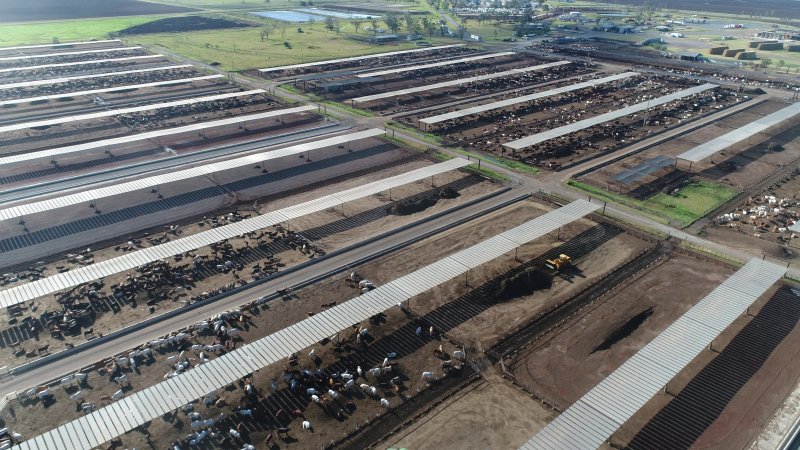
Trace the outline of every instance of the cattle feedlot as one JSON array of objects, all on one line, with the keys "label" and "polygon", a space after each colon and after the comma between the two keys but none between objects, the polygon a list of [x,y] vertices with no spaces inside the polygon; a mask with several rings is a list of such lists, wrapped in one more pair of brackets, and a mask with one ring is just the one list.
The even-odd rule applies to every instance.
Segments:
[{"label": "cattle feedlot", "polygon": [[0,450],[239,449],[790,449],[799,446],[800,344],[800,115],[795,57],[800,31],[791,0],[745,7],[704,5],[609,4],[592,1],[505,2],[302,2],[239,0],[124,0],[47,8],[12,0],[0,7],[0,344]]}]

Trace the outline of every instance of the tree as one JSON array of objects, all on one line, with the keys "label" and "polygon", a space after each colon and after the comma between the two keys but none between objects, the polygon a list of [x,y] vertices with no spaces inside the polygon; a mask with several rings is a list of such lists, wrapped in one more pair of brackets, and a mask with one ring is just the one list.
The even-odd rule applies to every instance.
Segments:
[{"label": "tree", "polygon": [[433,22],[429,21],[425,26],[424,24],[425,30],[429,36],[429,40],[432,40],[432,36],[434,32],[438,29],[438,26]]},{"label": "tree", "polygon": [[389,13],[384,16],[383,21],[390,30],[395,33],[399,30],[400,26],[400,21],[396,14]]},{"label": "tree", "polygon": [[363,22],[361,20],[355,19],[351,19],[350,22],[351,26],[352,24],[354,28],[357,34]]},{"label": "tree", "polygon": [[405,22],[407,31],[408,31],[413,34],[413,29],[417,26],[417,22],[415,18],[409,14],[405,14],[403,18]]},{"label": "tree", "polygon": [[331,16],[327,16],[324,21],[325,23],[325,28],[331,31],[335,30],[336,26],[336,22],[334,18]]},{"label": "tree", "polygon": [[378,23],[377,19],[373,18],[371,21],[371,26],[373,33],[373,34],[377,34],[378,24]]},{"label": "tree", "polygon": [[317,21],[313,18],[309,18],[308,23],[307,21],[309,29],[313,30],[313,27],[316,22]]},{"label": "tree", "polygon": [[53,37],[52,40],[52,44],[60,44],[60,41],[58,37]]},{"label": "tree", "polygon": [[261,42],[263,42],[266,38],[267,40],[269,39],[269,35],[272,31],[272,29],[271,25],[267,24],[261,28],[260,33]]}]

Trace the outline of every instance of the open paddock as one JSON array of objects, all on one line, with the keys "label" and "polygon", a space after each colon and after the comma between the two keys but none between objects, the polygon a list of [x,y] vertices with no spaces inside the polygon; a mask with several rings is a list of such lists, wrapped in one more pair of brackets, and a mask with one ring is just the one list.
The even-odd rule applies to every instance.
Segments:
[{"label": "open paddock", "polygon": [[554,330],[526,344],[505,361],[516,381],[541,398],[563,411],[623,363],[724,280],[734,270],[681,253],[672,253],[661,257],[648,267],[609,289],[610,290]]},{"label": "open paddock", "polygon": [[733,206],[723,214],[709,218],[709,222],[703,229],[703,238],[727,245],[733,245],[756,254],[760,253],[785,260],[797,261],[800,255],[798,234],[788,229],[794,224],[800,222],[800,171],[795,164],[793,170],[770,185],[756,191],[751,191],[742,203]]},{"label": "open paddock", "polygon": [[[787,175],[797,164],[798,134],[789,123],[756,135],[710,157],[695,163],[675,159],[677,155],[778,110],[785,106],[782,102],[766,100],[708,123],[695,130],[668,140],[581,176],[577,180],[603,192],[610,196],[618,197],[624,202],[645,202],[678,191],[691,182],[718,186],[735,193],[743,191],[747,193],[762,194],[760,188],[753,191],[758,183],[780,174]],[[693,217],[679,220],[686,225],[703,216],[729,199],[694,210]],[[767,245],[774,256],[783,257],[773,246]],[[782,197],[792,198],[793,192],[786,191]],[[775,222],[777,227],[785,227],[785,219],[782,223]],[[669,213],[661,214],[656,211],[656,215],[675,216]],[[739,241],[725,240],[729,245]]]}]

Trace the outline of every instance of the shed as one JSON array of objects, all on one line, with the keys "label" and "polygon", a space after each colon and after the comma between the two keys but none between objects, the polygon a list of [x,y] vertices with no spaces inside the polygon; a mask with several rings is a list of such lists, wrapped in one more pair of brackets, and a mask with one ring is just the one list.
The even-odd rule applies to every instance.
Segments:
[{"label": "shed", "polygon": [[688,61],[700,61],[704,58],[703,57],[702,53],[690,52],[677,52],[679,53],[675,53],[676,58],[681,60]]}]

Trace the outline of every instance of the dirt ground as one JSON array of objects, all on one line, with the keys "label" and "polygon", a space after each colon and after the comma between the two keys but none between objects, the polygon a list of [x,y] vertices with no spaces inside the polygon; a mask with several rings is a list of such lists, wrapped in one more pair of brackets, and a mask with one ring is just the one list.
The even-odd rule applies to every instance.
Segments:
[{"label": "dirt ground", "polygon": [[[781,340],[754,375],[737,391],[735,395],[725,406],[721,413],[693,444],[690,448],[705,449],[746,449],[750,447],[800,379],[800,367],[793,363],[800,354],[800,327],[794,326],[793,330]],[[669,383],[668,390],[675,396],[705,368],[762,309],[779,288],[779,284],[771,288],[756,301],[747,314],[741,316],[712,343],[717,352],[708,351],[701,353]],[[657,413],[670,402],[673,396],[660,394],[654,397],[614,434],[611,440],[615,444],[624,445]]]},{"label": "dirt ground", "polygon": [[508,449],[517,448],[547,424],[554,416],[553,412],[532,399],[528,395],[499,378],[490,374],[487,379],[468,387],[443,403],[399,433],[377,444],[375,448],[397,448],[420,449],[424,448],[491,449]]},{"label": "dirt ground", "polygon": [[[555,332],[544,336],[518,354],[508,363],[517,381],[539,396],[563,410],[587,392],[695,304],[734,271],[682,254],[674,254],[670,258],[637,275],[634,279],[608,293],[602,302],[596,302]],[[636,316],[652,307],[652,314],[640,325],[605,350],[599,348],[601,343]]]}]

